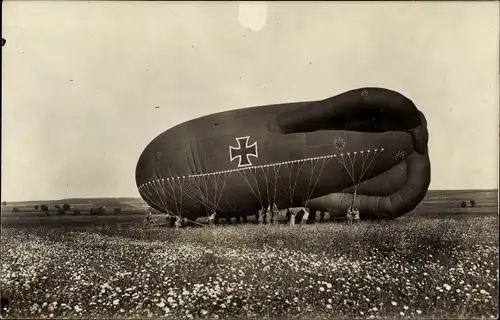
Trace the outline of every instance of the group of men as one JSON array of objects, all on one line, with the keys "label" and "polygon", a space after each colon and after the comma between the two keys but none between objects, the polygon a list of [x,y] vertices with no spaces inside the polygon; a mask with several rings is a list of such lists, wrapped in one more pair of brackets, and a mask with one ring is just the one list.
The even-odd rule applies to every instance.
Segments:
[{"label": "group of men", "polygon": [[[256,215],[256,219],[259,224],[276,224],[278,220],[276,216],[279,211],[278,207],[274,204],[267,207],[261,208]],[[300,217],[300,223],[305,224],[308,220],[310,213],[309,209],[305,207],[295,207],[291,208],[287,208],[286,215],[286,219],[290,225],[296,225],[296,219]],[[360,219],[359,211],[356,207],[349,206],[347,212],[347,218],[350,224]],[[213,224],[217,223],[217,212],[212,209],[208,219],[209,224]],[[321,210],[320,213],[320,221],[324,221],[325,211]]]},{"label": "group of men", "polygon": [[[274,217],[279,211],[277,204],[267,206],[267,208],[263,207],[259,210],[256,216],[256,219],[259,224],[276,224],[278,219]],[[296,217],[300,217],[300,223],[305,224],[309,218],[310,212],[308,208],[304,207],[295,207],[291,208],[287,208],[286,214],[286,218],[290,225],[296,225]],[[359,210],[355,207],[349,206],[347,210],[347,219],[350,224],[360,219],[360,215]],[[148,208],[143,224],[145,226],[149,226],[155,222],[152,217],[152,209]],[[177,215],[172,215],[175,220],[175,227],[178,228],[182,227],[183,223],[187,222],[187,219]],[[218,219],[217,212],[212,209],[208,218],[209,225],[216,224]],[[321,215],[320,220],[323,221],[325,213],[324,211],[320,211]],[[166,217],[167,221],[173,217],[168,212]],[[246,222],[246,217],[243,218]],[[303,216],[300,216],[301,212]]]}]

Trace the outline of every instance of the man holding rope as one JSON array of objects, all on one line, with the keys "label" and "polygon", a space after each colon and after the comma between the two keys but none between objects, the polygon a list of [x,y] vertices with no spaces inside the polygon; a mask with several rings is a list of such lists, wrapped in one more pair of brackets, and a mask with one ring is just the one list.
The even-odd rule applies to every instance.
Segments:
[{"label": "man holding rope", "polygon": [[151,207],[148,207],[147,212],[146,210],[146,215],[143,221],[143,227],[147,227],[151,224],[152,216],[152,211]]}]

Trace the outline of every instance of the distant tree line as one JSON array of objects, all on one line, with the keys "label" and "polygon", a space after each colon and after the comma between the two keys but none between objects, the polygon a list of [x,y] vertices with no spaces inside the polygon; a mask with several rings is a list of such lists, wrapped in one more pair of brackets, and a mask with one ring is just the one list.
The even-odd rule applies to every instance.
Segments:
[{"label": "distant tree line", "polygon": [[[58,215],[65,215],[72,211],[72,215],[80,215],[82,214],[81,210],[76,208],[72,208],[68,203],[64,203],[63,205],[55,204],[54,207]],[[92,215],[102,215],[107,213],[106,205],[100,205],[102,206],[94,207],[90,208],[89,213]],[[33,205],[34,210],[42,212],[47,216],[51,215],[50,214],[49,206],[45,204],[39,205]],[[114,215],[123,213],[121,208],[114,208],[112,212]],[[16,213],[20,212],[20,209],[17,207],[15,207],[11,210]],[[6,206],[6,202],[5,203]]]}]

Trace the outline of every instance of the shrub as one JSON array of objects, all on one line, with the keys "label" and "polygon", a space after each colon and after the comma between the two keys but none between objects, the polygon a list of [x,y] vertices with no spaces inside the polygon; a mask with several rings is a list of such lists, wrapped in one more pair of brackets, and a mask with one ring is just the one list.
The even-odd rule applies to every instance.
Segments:
[{"label": "shrub", "polygon": [[43,204],[40,206],[40,208],[43,212],[47,212],[49,211],[49,207],[47,205]]},{"label": "shrub", "polygon": [[17,207],[14,207],[12,211],[16,213],[20,211],[19,210]]},{"label": "shrub", "polygon": [[115,213],[113,214],[119,214],[123,211],[122,210],[121,208],[115,208],[113,212]]},{"label": "shrub", "polygon": [[106,212],[106,207],[103,205],[102,205],[98,207],[98,210],[99,214],[105,214]]},{"label": "shrub", "polygon": [[66,211],[62,208],[59,207],[57,211],[58,215],[65,215]]},{"label": "shrub", "polygon": [[7,204],[6,200],[5,202],[4,200],[2,203],[2,206],[6,206]]},{"label": "shrub", "polygon": [[34,208],[35,210],[39,210],[39,206],[37,205],[35,205]]},{"label": "shrub", "polygon": [[467,206],[467,203],[464,201],[461,202],[461,207],[464,208],[468,207]]},{"label": "shrub", "polygon": [[81,215],[81,214],[80,210],[76,209],[73,211],[73,215]]},{"label": "shrub", "polygon": [[57,204],[53,206],[57,209],[60,209],[61,208],[60,205]]},{"label": "shrub", "polygon": [[471,207],[474,207],[476,204],[475,200],[471,199],[473,200],[470,200],[470,203]]},{"label": "shrub", "polygon": [[65,203],[62,208],[66,211],[69,211],[71,208],[71,206],[67,203]]}]

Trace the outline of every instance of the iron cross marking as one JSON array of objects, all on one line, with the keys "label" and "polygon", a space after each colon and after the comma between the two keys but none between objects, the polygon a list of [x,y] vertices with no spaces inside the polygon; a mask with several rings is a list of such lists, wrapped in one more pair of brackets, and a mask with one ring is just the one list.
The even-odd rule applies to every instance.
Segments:
[{"label": "iron cross marking", "polygon": [[249,158],[250,156],[258,158],[257,142],[252,143],[254,144],[249,145],[249,136],[244,137],[240,137],[236,139],[238,146],[236,147],[229,146],[230,160],[231,162],[238,158],[239,162],[237,167],[242,167],[251,166],[252,164]]}]

